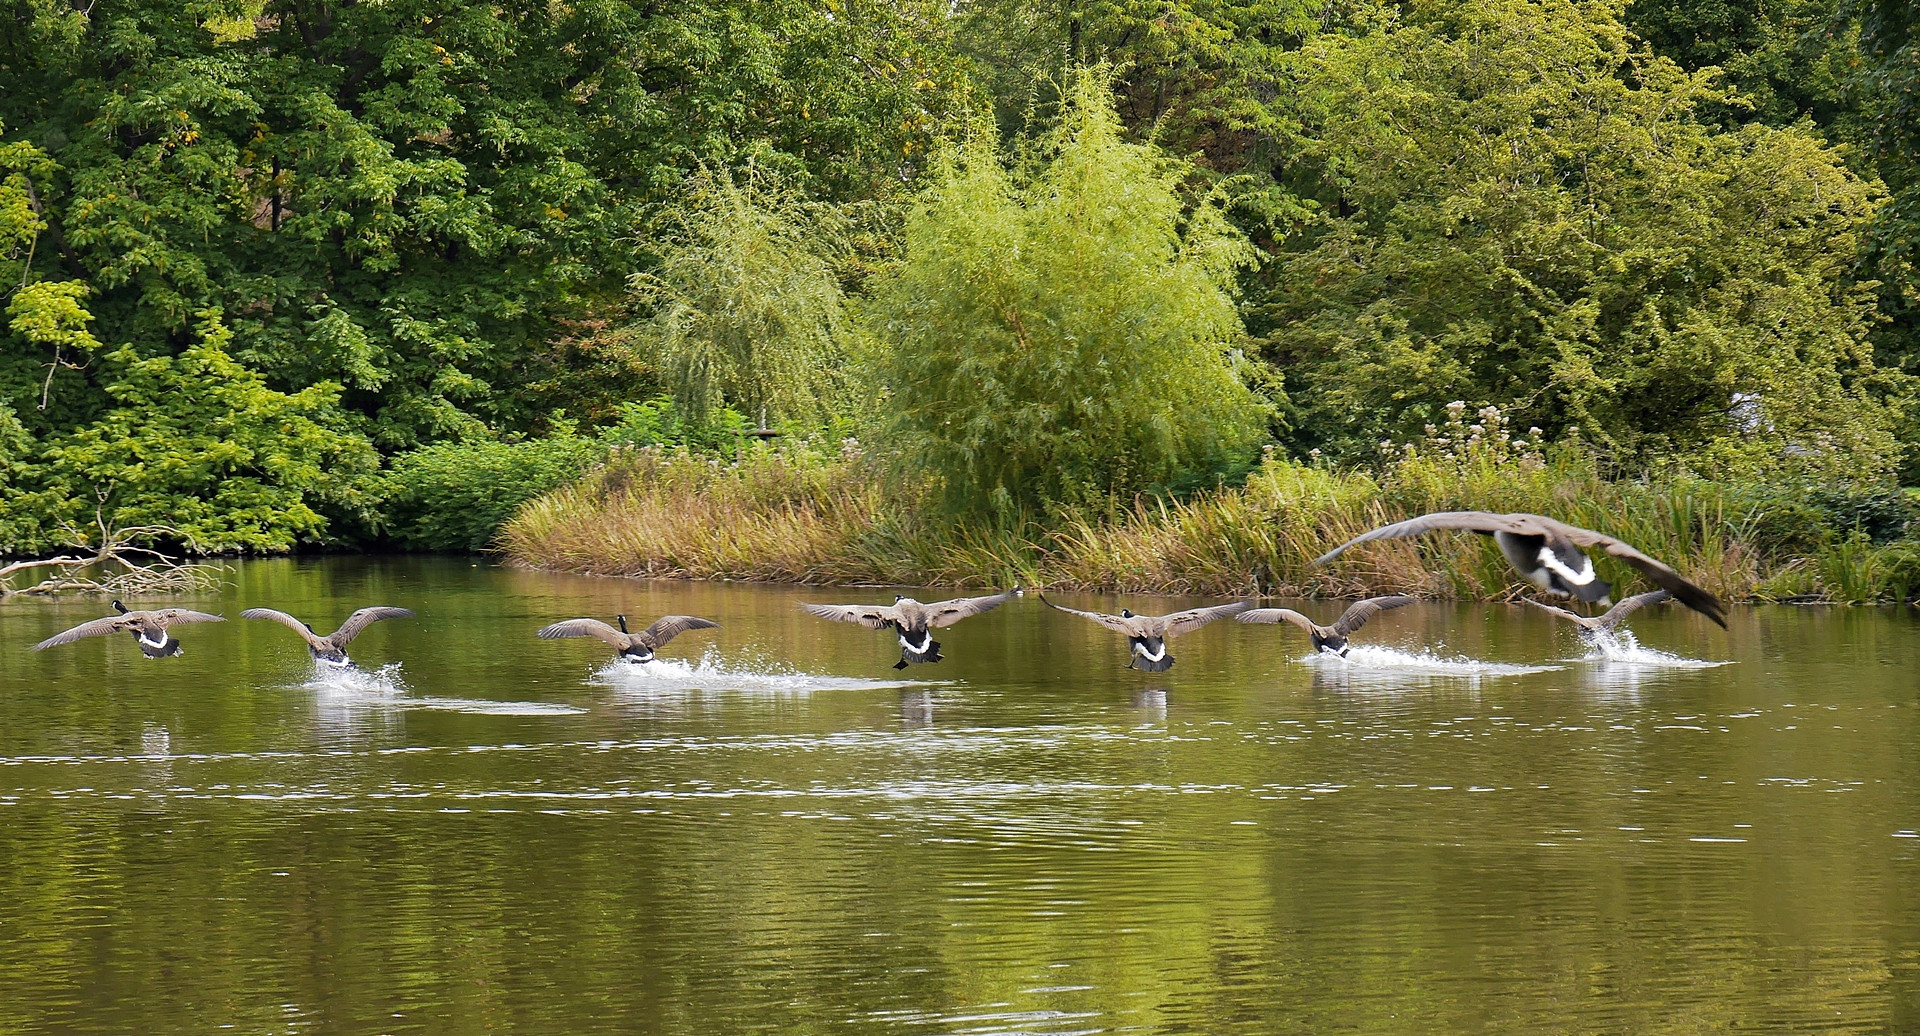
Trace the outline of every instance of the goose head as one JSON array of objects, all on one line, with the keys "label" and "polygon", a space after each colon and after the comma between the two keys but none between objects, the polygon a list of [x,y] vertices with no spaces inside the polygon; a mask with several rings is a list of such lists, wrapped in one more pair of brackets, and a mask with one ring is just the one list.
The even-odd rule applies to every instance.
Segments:
[{"label": "goose head", "polygon": [[116,599],[111,602],[111,605],[116,612],[120,614],[127,614],[129,611],[120,600]]}]

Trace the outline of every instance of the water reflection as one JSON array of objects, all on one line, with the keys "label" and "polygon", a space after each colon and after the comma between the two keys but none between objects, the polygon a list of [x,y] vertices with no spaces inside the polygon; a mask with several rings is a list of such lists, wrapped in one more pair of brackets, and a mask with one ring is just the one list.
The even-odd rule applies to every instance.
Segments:
[{"label": "water reflection", "polygon": [[[1737,612],[1729,634],[1680,614],[1636,618],[1635,656],[1566,658],[1567,640],[1520,609],[1414,605],[1392,619],[1423,652],[1363,646],[1349,660],[1300,659],[1224,623],[1183,638],[1174,682],[1152,687],[1113,663],[1110,635],[1016,601],[944,632],[950,659],[900,682],[864,640],[853,651],[797,610],[805,590],[556,577],[425,558],[240,564],[225,612],[258,602],[318,612],[373,598],[421,608],[419,621],[367,631],[368,655],[401,664],[323,679],[269,631],[213,623],[181,660],[0,652],[0,1015],[21,1032],[218,1031],[886,1032],[1686,1031],[1730,1028],[1894,1031],[1918,1016],[1920,924],[1907,891],[1920,882],[1920,712],[1912,692],[1920,629],[1904,612],[1772,609]],[[620,612],[713,614],[727,624],[699,656],[633,666],[531,640],[554,617]],[[27,644],[71,623],[74,604],[3,602],[0,628]]]}]

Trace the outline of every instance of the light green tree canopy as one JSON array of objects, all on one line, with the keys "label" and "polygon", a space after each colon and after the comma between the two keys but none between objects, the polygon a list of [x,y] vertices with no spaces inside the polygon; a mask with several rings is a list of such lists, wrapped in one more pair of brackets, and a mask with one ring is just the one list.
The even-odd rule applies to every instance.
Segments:
[{"label": "light green tree canopy", "polygon": [[1861,235],[1874,215],[1879,189],[1847,170],[1837,152],[1804,127],[1722,129],[1694,118],[1694,105],[1721,97],[1708,72],[1693,75],[1637,46],[1609,6],[1563,0],[1492,0],[1483,4],[1418,3],[1364,35],[1325,35],[1304,48],[1295,84],[1303,116],[1300,163],[1315,170],[1326,191],[1321,217],[1273,269],[1265,313],[1270,357],[1289,377],[1302,445],[1365,454],[1380,437],[1411,434],[1454,399],[1497,404],[1518,422],[1557,434],[1572,426],[1624,458],[1674,457],[1765,466],[1791,458],[1833,461],[1844,470],[1885,471],[1896,453],[1867,334],[1876,315],[1872,287],[1852,277]]},{"label": "light green tree canopy", "polygon": [[1035,144],[1026,166],[1012,170],[984,138],[951,155],[907,224],[904,263],[876,287],[870,313],[877,369],[892,419],[886,433],[923,473],[941,481],[952,508],[1012,518],[1143,490],[1199,475],[1248,451],[1262,434],[1262,408],[1240,378],[1230,354],[1243,338],[1230,290],[1236,271],[1251,260],[1250,249],[1209,204],[1188,204],[1180,189],[1185,169],[1149,147],[1122,141],[1102,70],[1077,76],[1058,127]]}]

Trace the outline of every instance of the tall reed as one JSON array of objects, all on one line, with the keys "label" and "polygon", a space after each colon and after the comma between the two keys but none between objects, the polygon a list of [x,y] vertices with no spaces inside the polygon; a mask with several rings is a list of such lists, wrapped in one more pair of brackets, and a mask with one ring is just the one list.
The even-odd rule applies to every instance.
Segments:
[{"label": "tall reed", "polygon": [[[1920,593],[1920,543],[1904,538],[1880,545],[1809,516],[1795,491],[1749,487],[1680,475],[1654,479],[1609,479],[1590,455],[1572,448],[1548,457],[1531,448],[1470,443],[1453,450],[1402,447],[1376,471],[1342,470],[1270,457],[1244,483],[1177,500],[1150,498],[1062,517],[1051,528],[1014,531],[975,527],[940,518],[927,495],[882,477],[880,468],[850,440],[837,452],[801,445],[745,452],[732,464],[655,447],[622,450],[582,481],[532,501],[505,527],[500,548],[509,559],[531,567],[603,574],[830,583],[1057,586],[1091,590],[1237,595],[1259,588],[1280,595],[1350,597],[1387,591],[1439,598],[1497,599],[1525,591],[1489,540],[1466,533],[1364,544],[1323,569],[1310,562],[1329,548],[1380,524],[1436,510],[1531,511],[1606,532],[1652,553],[1727,600],[1888,601]],[[1601,561],[1623,594],[1645,587],[1631,568]]]}]

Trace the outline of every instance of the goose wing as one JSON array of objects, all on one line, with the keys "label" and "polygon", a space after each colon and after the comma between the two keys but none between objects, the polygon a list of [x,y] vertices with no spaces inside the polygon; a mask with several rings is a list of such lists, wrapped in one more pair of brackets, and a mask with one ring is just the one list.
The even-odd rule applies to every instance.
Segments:
[{"label": "goose wing", "polygon": [[1394,609],[1413,603],[1414,597],[1395,595],[1370,598],[1356,602],[1348,608],[1333,625],[1334,630],[1342,636],[1349,635],[1362,627],[1373,617],[1381,611]]},{"label": "goose wing", "polygon": [[1456,511],[1431,513],[1376,528],[1353,538],[1314,560],[1313,565],[1325,565],[1353,546],[1374,540],[1411,537],[1438,530],[1464,530],[1485,533],[1500,531],[1523,533],[1545,533],[1547,529],[1527,527],[1527,523],[1513,520],[1536,517],[1528,515],[1507,515],[1478,511]]},{"label": "goose wing", "polygon": [[84,638],[110,635],[131,629],[140,624],[141,613],[130,613],[126,615],[115,615],[89,621],[57,634],[35,645],[33,650],[37,651],[74,642]]},{"label": "goose wing", "polygon": [[169,608],[157,611],[142,613],[129,613],[129,617],[136,615],[146,615],[148,622],[155,623],[161,630],[172,625],[207,622],[225,622],[224,616],[187,609]]},{"label": "goose wing", "polygon": [[1244,612],[1252,608],[1252,601],[1238,601],[1226,604],[1185,610],[1160,617],[1160,621],[1165,631],[1163,635],[1169,638],[1190,632],[1218,619]]},{"label": "goose wing", "polygon": [[412,618],[415,613],[410,609],[386,606],[377,606],[356,610],[327,638],[337,647],[344,647],[373,623],[390,618]]},{"label": "goose wing", "polygon": [[543,639],[586,637],[595,637],[618,649],[625,649],[632,646],[629,635],[602,621],[591,618],[577,618],[551,624],[537,631],[536,636]]},{"label": "goose wing", "polygon": [[1610,629],[1625,619],[1630,614],[1649,605],[1661,603],[1672,598],[1671,592],[1663,589],[1635,595],[1624,599],[1600,616],[1592,620],[1597,629]]},{"label": "goose wing", "polygon": [[270,608],[252,608],[242,612],[241,617],[245,619],[262,619],[277,622],[292,629],[312,646],[324,647],[319,636],[313,632],[301,621],[287,613]]},{"label": "goose wing", "polygon": [[646,638],[655,648],[664,645],[682,632],[698,629],[719,628],[719,623],[699,617],[679,615],[668,615],[660,618],[642,632],[641,637]]},{"label": "goose wing", "polygon": [[1142,631],[1135,620],[1126,619],[1116,615],[1074,609],[1055,604],[1041,595],[1041,600],[1051,608],[1088,619],[1104,626],[1111,630],[1130,636],[1139,635]]},{"label": "goose wing", "polygon": [[1234,616],[1235,620],[1242,623],[1275,624],[1282,622],[1291,623],[1310,633],[1316,633],[1319,628],[1311,619],[1296,611],[1284,608],[1261,608],[1242,612]]},{"label": "goose wing", "polygon": [[1596,628],[1596,620],[1578,614],[1570,610],[1527,597],[1521,597],[1521,602],[1532,606],[1550,614],[1555,617],[1570,621],[1589,629]]},{"label": "goose wing", "polygon": [[1522,515],[1538,525],[1537,531],[1561,535],[1580,547],[1599,549],[1633,567],[1684,604],[1726,629],[1725,608],[1715,595],[1686,579],[1669,566],[1647,555],[1630,545],[1606,535],[1538,516]]},{"label": "goose wing", "polygon": [[878,630],[885,629],[896,619],[892,606],[802,604],[803,608],[813,615],[835,621],[854,623]]},{"label": "goose wing", "polygon": [[1016,591],[1011,590],[999,594],[948,600],[928,605],[926,610],[928,625],[937,628],[948,627],[965,618],[980,614],[1004,604],[1015,596]]}]

